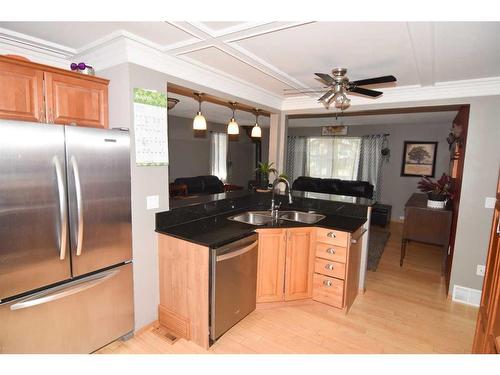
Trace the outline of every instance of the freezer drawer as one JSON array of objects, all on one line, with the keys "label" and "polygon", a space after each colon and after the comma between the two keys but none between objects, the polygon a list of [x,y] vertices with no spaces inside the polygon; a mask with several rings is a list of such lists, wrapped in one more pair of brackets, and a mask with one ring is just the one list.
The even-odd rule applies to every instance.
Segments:
[{"label": "freezer drawer", "polygon": [[133,330],[133,297],[132,264],[130,263],[105,271],[20,299],[0,305],[0,353],[89,353],[96,350]]}]

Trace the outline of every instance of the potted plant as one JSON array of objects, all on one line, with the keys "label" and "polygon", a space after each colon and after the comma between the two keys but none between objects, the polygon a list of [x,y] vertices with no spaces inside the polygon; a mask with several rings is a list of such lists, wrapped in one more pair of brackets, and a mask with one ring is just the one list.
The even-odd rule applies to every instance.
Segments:
[{"label": "potted plant", "polygon": [[452,180],[450,176],[444,173],[437,181],[434,181],[428,177],[424,177],[418,182],[418,186],[419,190],[427,194],[428,200],[426,205],[430,208],[444,208],[448,199],[453,199],[452,184]]},{"label": "potted plant", "polygon": [[259,173],[261,177],[260,185],[261,189],[266,189],[267,191],[269,184],[269,177],[271,173],[276,174],[277,174],[277,170],[273,167],[274,162],[268,163],[264,162],[260,162],[258,163],[259,167],[254,170]]}]

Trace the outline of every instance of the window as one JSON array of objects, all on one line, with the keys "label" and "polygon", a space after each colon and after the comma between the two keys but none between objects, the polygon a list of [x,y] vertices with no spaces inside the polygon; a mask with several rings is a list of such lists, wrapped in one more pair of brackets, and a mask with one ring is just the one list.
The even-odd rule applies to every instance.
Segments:
[{"label": "window", "polygon": [[217,176],[221,181],[225,182],[227,178],[227,162],[228,140],[227,133],[210,132],[210,155],[211,175]]},{"label": "window", "polygon": [[330,178],[334,178],[346,180],[357,180],[358,171],[361,139],[352,137],[341,137],[317,138],[307,138],[306,145],[306,157],[305,174],[311,177]]}]

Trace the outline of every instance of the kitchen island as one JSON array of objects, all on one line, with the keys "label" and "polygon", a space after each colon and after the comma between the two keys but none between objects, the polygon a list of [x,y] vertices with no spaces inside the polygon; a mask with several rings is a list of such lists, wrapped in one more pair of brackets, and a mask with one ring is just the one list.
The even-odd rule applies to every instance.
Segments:
[{"label": "kitchen island", "polygon": [[256,303],[276,302],[281,303],[303,299],[310,299],[330,305],[347,312],[354,301],[359,290],[362,262],[362,245],[366,239],[367,218],[372,201],[359,198],[300,192],[292,192],[293,204],[288,204],[284,196],[276,194],[276,201],[282,203],[280,211],[291,211],[312,212],[325,216],[314,225],[279,218],[258,226],[230,220],[235,215],[249,211],[265,211],[270,205],[271,193],[239,193],[228,193],[206,198],[205,202],[181,207],[165,212],[157,213],[156,218],[160,264],[160,294],[159,321],[171,334],[189,339],[206,348],[210,345],[210,314],[214,315],[213,306],[213,259],[211,252],[258,234],[258,243],[254,243],[257,256]]}]

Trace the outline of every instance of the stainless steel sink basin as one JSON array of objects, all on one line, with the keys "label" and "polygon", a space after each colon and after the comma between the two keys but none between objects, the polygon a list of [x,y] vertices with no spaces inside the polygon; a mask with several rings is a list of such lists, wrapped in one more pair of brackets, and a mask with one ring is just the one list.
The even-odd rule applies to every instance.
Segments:
[{"label": "stainless steel sink basin", "polygon": [[254,225],[264,225],[269,223],[273,221],[270,211],[249,211],[239,214],[227,218],[230,220],[241,222]]},{"label": "stainless steel sink basin", "polygon": [[283,212],[279,212],[278,216],[281,220],[282,219],[299,222],[310,224],[312,224],[316,223],[325,218],[325,215],[318,214],[314,213],[309,213],[297,211],[281,211]]},{"label": "stainless steel sink basin", "polygon": [[[270,211],[249,211],[229,217],[227,218],[230,220],[241,222],[254,225],[265,225],[270,223],[274,220],[272,219]],[[325,218],[325,215],[318,214],[314,213],[309,213],[297,211],[282,211],[278,213],[278,219],[304,223],[308,224],[312,224],[316,223]]]}]

